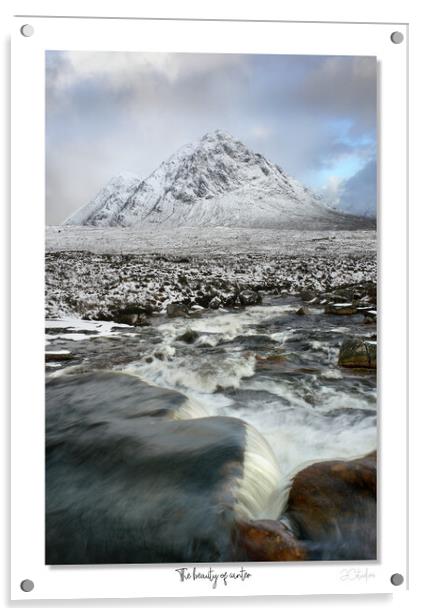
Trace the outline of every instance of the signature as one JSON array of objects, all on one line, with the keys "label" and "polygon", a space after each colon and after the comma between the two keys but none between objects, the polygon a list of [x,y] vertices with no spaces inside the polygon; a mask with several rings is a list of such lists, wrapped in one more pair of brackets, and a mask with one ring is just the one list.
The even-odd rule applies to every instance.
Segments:
[{"label": "signature", "polygon": [[375,574],[368,570],[368,568],[345,568],[340,571],[340,580],[344,582],[351,582],[360,581],[368,583],[370,579],[375,578]]},{"label": "signature", "polygon": [[191,569],[186,567],[175,569],[179,576],[181,582],[191,581],[206,580],[212,584],[213,589],[217,588],[219,581],[223,583],[227,587],[229,580],[238,580],[243,582],[250,578],[251,574],[242,566],[238,571],[228,571],[228,570],[217,572],[210,567],[208,570],[200,570],[195,567]]}]

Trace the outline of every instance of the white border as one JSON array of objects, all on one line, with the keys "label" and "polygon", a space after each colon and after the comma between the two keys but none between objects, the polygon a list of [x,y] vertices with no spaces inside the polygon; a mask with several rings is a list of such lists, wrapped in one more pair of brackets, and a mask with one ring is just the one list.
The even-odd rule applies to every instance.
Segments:
[{"label": "white border", "polygon": [[[63,19],[33,18],[15,18],[12,22],[12,408],[12,545],[11,594],[13,599],[31,599],[214,596],[399,592],[405,588],[407,579],[406,548],[406,250],[406,69],[408,29],[405,25],[298,23],[280,23]],[[251,575],[250,581],[212,587],[206,583],[181,583],[173,565],[50,567],[44,565],[44,212],[44,53],[46,49],[314,54],[319,55],[369,55],[378,58],[380,103],[378,131],[380,138],[380,384],[379,558],[377,563],[284,563],[244,564]],[[345,571],[352,566],[370,573],[368,584],[363,578],[349,582],[345,580]],[[405,34],[405,43],[393,45],[388,38],[396,28]],[[26,39],[19,32],[21,26],[29,21],[35,28],[35,35]],[[32,593],[23,593],[18,586],[25,577],[35,581]],[[401,587],[391,587],[390,576],[396,572],[404,574],[405,582]],[[238,565],[212,565],[216,571],[240,569]],[[27,368],[23,388],[22,371],[23,354]]]}]

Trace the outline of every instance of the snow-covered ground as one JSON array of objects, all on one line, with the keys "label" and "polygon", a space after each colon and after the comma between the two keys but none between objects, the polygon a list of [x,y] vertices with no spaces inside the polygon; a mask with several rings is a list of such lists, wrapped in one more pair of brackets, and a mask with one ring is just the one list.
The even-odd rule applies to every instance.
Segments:
[{"label": "snow-covered ground", "polygon": [[376,230],[332,231],[302,231],[274,229],[215,227],[204,228],[186,227],[167,228],[161,225],[147,225],[139,228],[76,226],[51,226],[46,228],[46,252],[73,251],[87,251],[99,254],[168,254],[173,255],[258,254],[281,255],[319,255],[326,254],[338,256],[348,255],[376,256]]},{"label": "snow-covered ground", "polygon": [[170,303],[183,303],[190,309],[197,306],[223,308],[257,303],[257,292],[279,295],[309,290],[317,294],[346,284],[375,283],[377,271],[375,232],[368,231],[320,233],[265,230],[217,229],[177,229],[173,231],[160,228],[144,230],[79,227],[48,227],[46,263],[46,316],[51,319],[73,316],[86,319],[115,320],[122,312],[150,316],[152,312],[162,314]]}]

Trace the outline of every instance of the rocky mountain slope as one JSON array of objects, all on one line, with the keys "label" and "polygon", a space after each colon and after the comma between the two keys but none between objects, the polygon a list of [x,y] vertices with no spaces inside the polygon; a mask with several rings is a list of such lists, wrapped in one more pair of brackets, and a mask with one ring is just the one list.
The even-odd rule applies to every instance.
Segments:
[{"label": "rocky mountain slope", "polygon": [[345,229],[370,228],[374,225],[371,220],[342,213],[328,207],[324,201],[263,156],[254,152],[226,132],[218,130],[207,134],[199,141],[185,146],[180,149],[144,180],[129,174],[122,174],[110,181],[91,202],[80,209],[64,222],[68,225],[89,225],[101,227],[116,226],[146,226],[151,223],[172,226],[207,227],[211,226],[298,229]]}]

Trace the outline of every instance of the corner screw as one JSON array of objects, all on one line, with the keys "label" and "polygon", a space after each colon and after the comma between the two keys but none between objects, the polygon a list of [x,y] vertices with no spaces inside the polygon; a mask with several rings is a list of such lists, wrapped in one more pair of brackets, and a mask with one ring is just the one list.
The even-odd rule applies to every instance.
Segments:
[{"label": "corner screw", "polygon": [[24,24],[20,29],[21,34],[25,37],[31,37],[34,33],[34,27],[29,24]]},{"label": "corner screw", "polygon": [[395,44],[399,44],[403,42],[404,38],[404,35],[401,33],[403,32],[396,31],[392,33],[390,37],[391,41]]},{"label": "corner screw", "polygon": [[396,573],[392,575],[390,579],[391,583],[395,586],[399,586],[400,585],[404,582],[404,578],[401,574],[397,573]]},{"label": "corner screw", "polygon": [[20,585],[21,590],[25,592],[30,592],[34,589],[34,585],[33,581],[29,579],[26,579],[22,581]]}]

